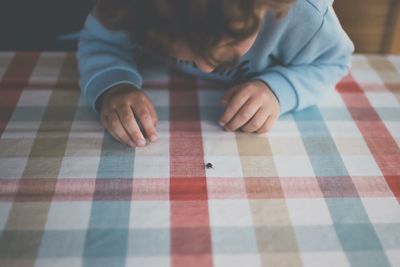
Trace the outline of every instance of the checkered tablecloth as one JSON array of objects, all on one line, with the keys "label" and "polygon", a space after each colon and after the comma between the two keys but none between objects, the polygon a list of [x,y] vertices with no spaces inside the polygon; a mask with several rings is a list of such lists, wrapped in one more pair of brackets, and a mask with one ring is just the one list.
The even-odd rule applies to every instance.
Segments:
[{"label": "checkered tablecloth", "polygon": [[[354,56],[352,72],[337,87],[337,91],[318,107],[281,117],[271,132],[263,135],[224,132],[216,122],[223,111],[219,101],[226,89],[210,83],[179,76],[161,68],[143,70],[146,92],[156,105],[159,121],[157,142],[142,148],[132,149],[116,142],[102,129],[97,116],[79,93],[75,55],[67,53],[0,53],[0,267],[55,266],[141,266],[203,267],[218,266],[317,266],[400,266],[400,56]],[[206,169],[204,163],[212,163],[214,168]]]}]

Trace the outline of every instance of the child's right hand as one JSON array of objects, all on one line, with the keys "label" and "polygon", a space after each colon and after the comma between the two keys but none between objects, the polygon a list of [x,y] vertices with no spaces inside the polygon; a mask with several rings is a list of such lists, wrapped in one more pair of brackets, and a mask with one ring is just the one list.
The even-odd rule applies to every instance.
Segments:
[{"label": "child's right hand", "polygon": [[[153,104],[149,98],[145,95],[143,91],[138,89],[131,85],[127,84],[121,84],[110,89],[102,95],[100,111],[101,121],[104,127],[108,130],[110,134],[120,142],[128,145],[132,147],[145,145],[146,141],[144,134],[153,142],[157,139],[156,125],[158,121],[156,112]],[[140,125],[141,125],[144,131],[142,134]]]}]

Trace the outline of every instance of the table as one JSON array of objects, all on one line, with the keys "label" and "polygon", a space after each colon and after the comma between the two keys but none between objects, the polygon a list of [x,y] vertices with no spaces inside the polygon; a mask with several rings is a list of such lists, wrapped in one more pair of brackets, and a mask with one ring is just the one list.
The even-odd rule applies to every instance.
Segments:
[{"label": "table", "polygon": [[[0,266],[202,266],[400,266],[400,56],[376,56],[354,55],[352,72],[339,83],[335,92],[320,105],[301,112],[282,116],[270,133],[261,135],[225,132],[216,123],[223,109],[218,103],[225,89],[212,83],[181,76],[162,68],[143,69],[145,91],[157,106],[159,141],[143,148],[133,149],[115,142],[102,128],[97,116],[79,93],[75,54],[56,52],[1,52],[0,59]],[[212,163],[213,168],[205,168],[205,163]]]}]

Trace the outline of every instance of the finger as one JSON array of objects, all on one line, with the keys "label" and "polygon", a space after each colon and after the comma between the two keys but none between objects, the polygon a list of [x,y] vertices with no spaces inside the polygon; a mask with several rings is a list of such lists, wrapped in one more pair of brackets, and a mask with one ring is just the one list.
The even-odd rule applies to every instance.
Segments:
[{"label": "finger", "polygon": [[271,114],[273,115],[270,115],[263,125],[256,131],[256,133],[261,134],[269,132],[271,130],[279,115],[275,114]]},{"label": "finger", "polygon": [[154,126],[157,126],[158,120],[158,118],[156,110],[153,104],[151,102],[148,106],[148,109],[152,118]]},{"label": "finger", "polygon": [[136,117],[140,122],[147,136],[152,142],[156,140],[157,140],[157,135],[155,127],[150,111],[147,109],[142,109],[142,110],[135,112]]},{"label": "finger", "polygon": [[230,121],[246,102],[249,98],[249,95],[242,93],[238,92],[240,93],[234,95],[230,100],[223,114],[220,119],[219,123],[221,126],[225,126]]},{"label": "finger", "polygon": [[240,88],[239,86],[235,86],[231,88],[225,93],[225,94],[221,100],[221,103],[225,108],[226,106],[229,102],[232,97]]},{"label": "finger", "polygon": [[255,100],[250,100],[245,103],[242,107],[234,116],[231,121],[230,121],[226,124],[225,129],[229,131],[235,131],[239,128],[241,127],[251,119],[259,109],[261,107],[257,104],[257,100],[253,99]]},{"label": "finger", "polygon": [[134,144],[123,127],[120,120],[118,115],[117,115],[116,111],[114,111],[107,116],[108,128],[109,132],[118,140],[122,143],[134,147]]},{"label": "finger", "polygon": [[111,136],[112,135],[118,142],[122,143],[122,142],[119,138],[119,137],[114,134],[111,130],[111,127],[109,127],[108,118],[107,119],[108,115],[109,114],[102,114],[100,118],[104,128],[107,129],[107,130]]},{"label": "finger", "polygon": [[136,145],[140,146],[144,146],[146,142],[141,131],[140,130],[136,120],[130,106],[125,106],[117,110],[117,113],[121,122],[123,127],[128,134],[130,138]]},{"label": "finger", "polygon": [[261,128],[267,120],[269,116],[269,114],[267,113],[265,108],[260,108],[250,120],[241,127],[241,130],[245,132],[250,133],[254,132]]}]

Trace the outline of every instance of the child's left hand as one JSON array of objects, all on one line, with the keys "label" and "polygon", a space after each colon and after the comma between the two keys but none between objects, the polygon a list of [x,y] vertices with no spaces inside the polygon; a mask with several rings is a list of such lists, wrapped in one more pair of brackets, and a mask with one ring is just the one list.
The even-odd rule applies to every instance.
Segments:
[{"label": "child's left hand", "polygon": [[280,104],[276,97],[269,87],[263,82],[258,80],[254,80],[245,83],[236,85],[231,88],[222,99],[221,104],[226,108],[220,120],[220,124],[226,131],[235,131],[240,128],[243,131],[249,133],[255,132],[261,134],[270,130],[278,118],[280,113]]}]

